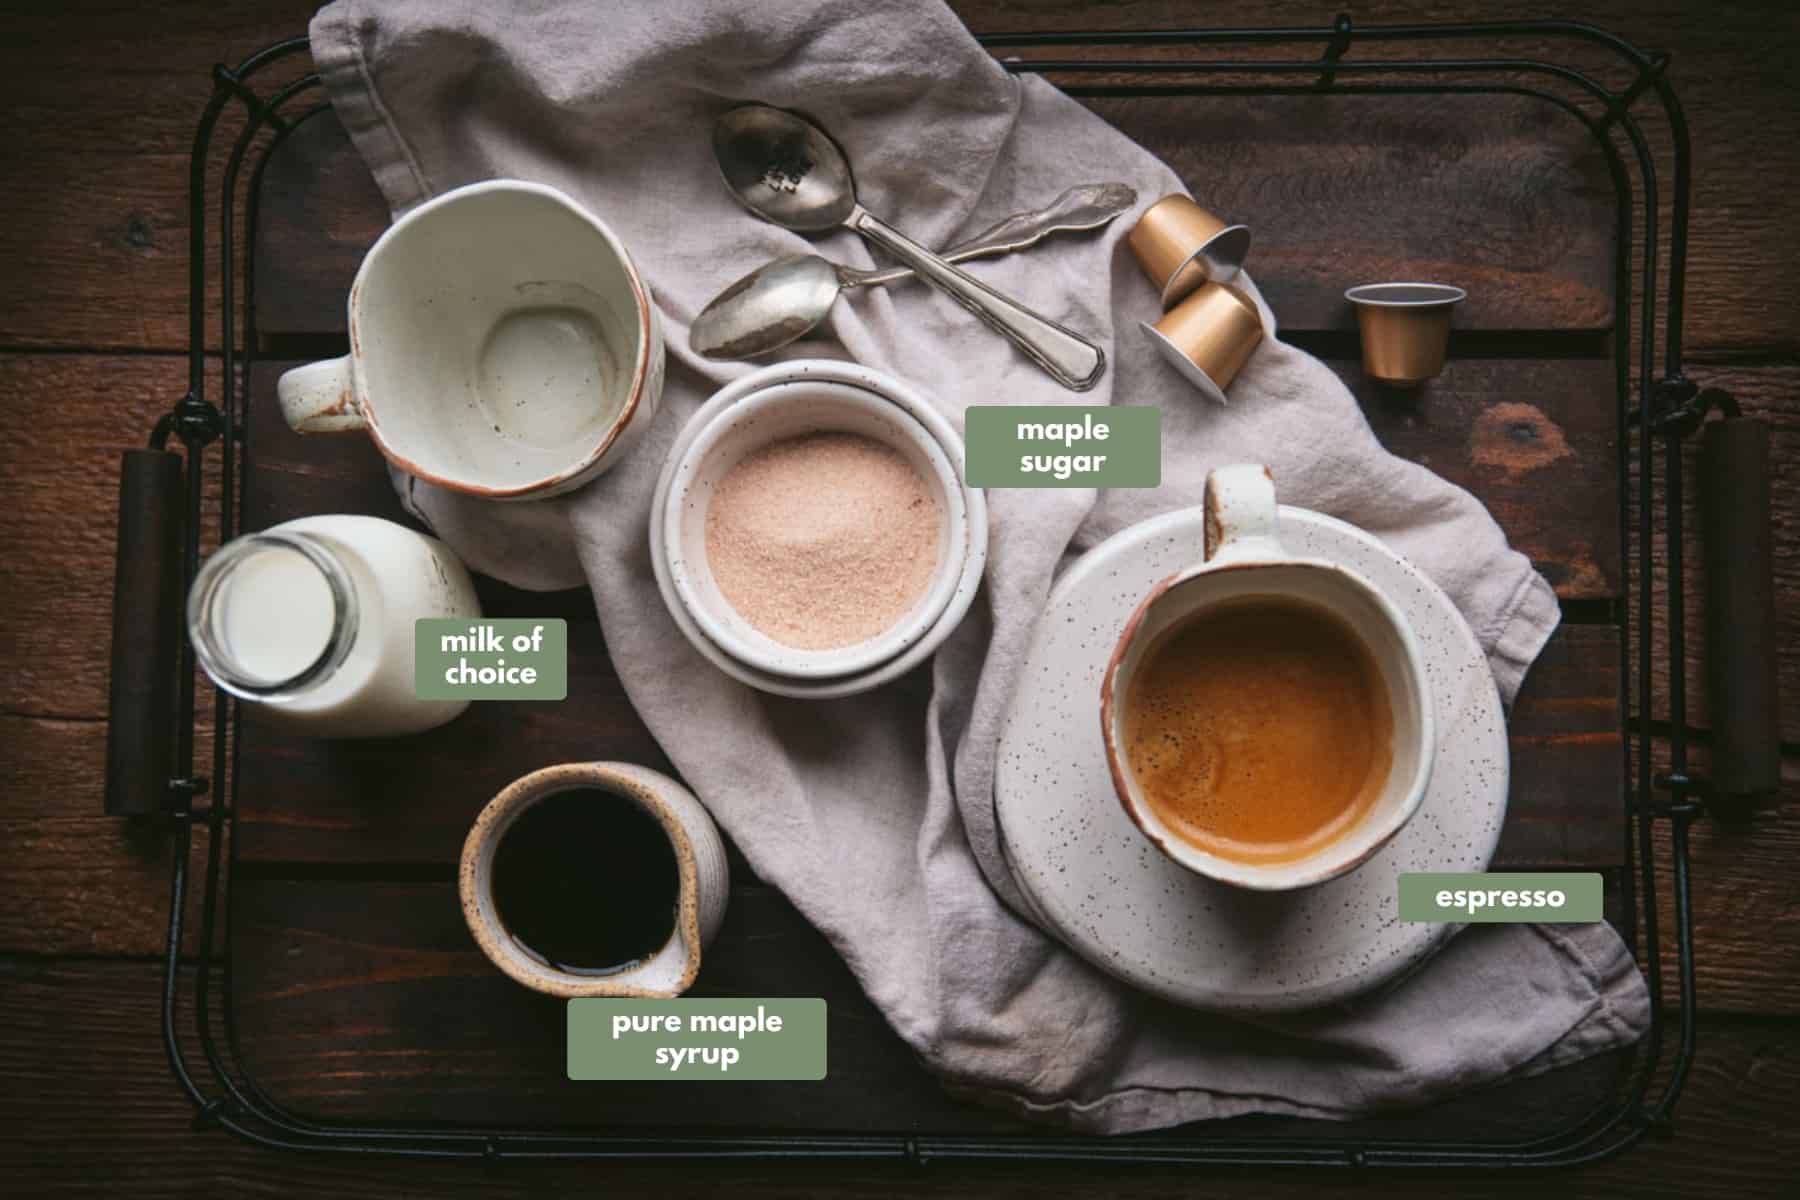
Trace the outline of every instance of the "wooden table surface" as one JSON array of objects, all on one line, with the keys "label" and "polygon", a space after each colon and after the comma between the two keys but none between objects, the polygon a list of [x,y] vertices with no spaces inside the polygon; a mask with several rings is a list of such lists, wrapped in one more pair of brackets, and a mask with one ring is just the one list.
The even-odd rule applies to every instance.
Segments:
[{"label": "wooden table surface", "polygon": [[[26,7],[0,14],[0,95],[11,99],[0,242],[15,283],[0,296],[0,370],[16,421],[0,452],[0,540],[10,571],[0,601],[10,671],[0,685],[0,823],[13,851],[0,860],[0,1112],[9,1133],[0,1160],[14,1195],[75,1189],[177,1195],[279,1192],[517,1194],[568,1187],[683,1194],[729,1185],[753,1193],[1159,1194],[1190,1189],[1192,1172],[771,1167],[482,1169],[279,1155],[199,1132],[164,1063],[155,1020],[168,887],[166,839],[99,815],[118,457],[185,388],[187,154],[210,66],[305,28],[305,4],[217,5],[184,0],[150,10],[123,3]],[[1341,370],[1385,443],[1475,491],[1558,589],[1567,618],[1513,713],[1514,788],[1503,862],[1604,867],[1617,861],[1618,731],[1614,621],[1622,602],[1610,407],[1611,219],[1606,181],[1572,129],[1520,104],[1401,102],[1378,111],[1302,100],[1096,102],[1101,112],[1168,159],[1207,202],[1258,227],[1258,275],[1290,336]],[[495,1114],[657,1125],[668,1094],[562,1082],[545,1008],[486,968],[446,900],[449,866],[469,820],[496,783],[543,761],[597,754],[657,762],[661,756],[628,709],[578,598],[560,598],[574,622],[571,692],[587,704],[476,710],[431,741],[432,770],[395,790],[393,746],[329,747],[247,733],[243,772],[260,786],[242,811],[235,951],[249,1063],[276,1095],[308,1112],[351,1118],[401,1109],[446,1120]],[[1690,113],[1696,164],[1686,340],[1690,375],[1728,388],[1773,426],[1782,680],[1800,678],[1800,487],[1785,466],[1800,430],[1800,279],[1788,267],[1800,242],[1800,110],[1788,78],[1800,31],[1788,4],[1663,6],[1613,0],[1573,14],[1675,55],[1671,75]],[[1789,709],[1783,795],[1745,825],[1694,830],[1701,1048],[1670,1139],[1553,1183],[1575,1194],[1761,1194],[1800,1168],[1800,894],[1791,860],[1800,840],[1800,714]],[[249,526],[312,510],[396,511],[367,444],[296,439],[268,418],[276,360],[326,352],[342,338],[342,288],[385,217],[370,182],[328,115],[295,137],[270,167],[266,229],[259,246],[259,324],[271,362],[254,372]],[[760,956],[730,953],[731,941],[786,944],[818,967],[780,990],[828,995],[834,1010],[834,1091],[773,1093],[757,1103],[795,1126],[878,1127],[899,1110],[917,1130],[949,1129],[964,1113],[940,1097],[779,894],[750,880],[734,894],[730,928],[701,983],[712,994],[755,994]],[[1423,399],[1404,400],[1363,381],[1343,307],[1331,302],[1346,278],[1450,273],[1471,287],[1457,359]],[[1323,23],[1331,9],[1265,0],[1234,6],[965,0],[956,7],[976,30]],[[1580,1094],[1578,1080],[1396,1120],[1525,1123]],[[1446,0],[1356,8],[1359,23],[1535,14],[1527,8]],[[1384,1176],[1363,1186],[1486,1194],[1538,1185],[1527,1176]],[[1317,1188],[1316,1177],[1266,1170],[1227,1174],[1234,1188],[1274,1195]],[[489,611],[545,612],[501,588],[484,589]],[[492,1028],[536,1029],[501,1053]],[[1689,717],[1705,729],[1703,693]]]}]

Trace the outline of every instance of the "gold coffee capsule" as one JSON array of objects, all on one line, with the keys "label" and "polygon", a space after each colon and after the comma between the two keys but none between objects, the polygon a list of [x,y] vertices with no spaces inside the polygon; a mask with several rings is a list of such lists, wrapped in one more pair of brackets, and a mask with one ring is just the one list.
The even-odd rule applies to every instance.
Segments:
[{"label": "gold coffee capsule", "polygon": [[1394,386],[1418,386],[1439,374],[1445,362],[1453,306],[1466,298],[1466,291],[1455,286],[1428,283],[1384,283],[1353,287],[1344,294],[1357,308],[1365,369],[1371,377]]},{"label": "gold coffee capsule", "polygon": [[1182,194],[1165,196],[1146,211],[1129,234],[1128,242],[1143,271],[1161,294],[1165,311],[1207,282],[1228,283],[1239,273],[1247,256],[1251,238],[1247,226],[1229,225]]},{"label": "gold coffee capsule", "polygon": [[1260,315],[1252,303],[1231,288],[1209,281],[1164,315],[1155,325],[1141,324],[1166,359],[1193,384],[1218,404],[1226,403],[1225,392],[1265,335]]}]

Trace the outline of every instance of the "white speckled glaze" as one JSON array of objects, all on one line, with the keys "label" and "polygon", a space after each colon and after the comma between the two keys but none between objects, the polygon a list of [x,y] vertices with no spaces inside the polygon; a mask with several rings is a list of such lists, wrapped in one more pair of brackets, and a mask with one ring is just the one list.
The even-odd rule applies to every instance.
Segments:
[{"label": "white speckled glaze", "polygon": [[[920,393],[893,376],[849,362],[807,359],[775,364],[740,378],[713,395],[682,428],[669,452],[652,500],[649,540],[654,574],[665,605],[680,631],[705,658],[734,679],[768,693],[802,699],[834,699],[868,692],[903,676],[934,653],[967,613],[982,582],[988,548],[988,518],[984,491],[966,484],[963,441],[952,423]],[[868,671],[815,681],[770,673],[732,657],[705,635],[677,594],[669,570],[668,547],[660,531],[670,499],[675,468],[701,430],[729,406],[756,392],[785,384],[823,380],[862,388],[899,406],[933,435],[961,481],[967,528],[967,552],[947,604],[927,632],[904,651]]]},{"label": "white speckled glaze", "polygon": [[[729,894],[729,872],[723,842],[709,813],[693,794],[671,777],[642,766],[620,762],[566,763],[533,771],[502,790],[478,816],[465,841],[459,869],[459,895],[465,918],[480,948],[503,973],[532,989],[560,997],[675,997],[688,989],[699,971],[703,950],[721,926]],[[559,971],[523,951],[498,921],[491,890],[492,857],[504,832],[528,807],[547,796],[576,788],[595,788],[635,802],[655,817],[669,837],[678,861],[679,887],[676,927],[664,947],[636,968],[604,976],[585,976]]]},{"label": "white speckled glaze", "polygon": [[1419,644],[1436,718],[1436,752],[1430,784],[1413,820],[1359,869],[1314,887],[1292,892],[1253,892],[1204,879],[1166,858],[1136,828],[1115,795],[1094,702],[1118,637],[1140,601],[1160,580],[1193,564],[1205,532],[1200,508],[1169,513],[1123,531],[1090,551],[1059,579],[1035,632],[1022,678],[1002,732],[995,781],[996,818],[1010,863],[1040,922],[1084,958],[1128,983],[1181,1005],[1228,1012],[1286,1011],[1332,1004],[1384,983],[1423,960],[1455,927],[1398,921],[1397,878],[1404,871],[1482,871],[1491,859],[1505,817],[1509,764],[1504,715],[1489,666],[1467,624],[1441,589],[1375,538],[1341,521],[1285,505],[1279,511],[1280,540],[1290,554],[1342,563],[1376,584],[1404,616]]}]

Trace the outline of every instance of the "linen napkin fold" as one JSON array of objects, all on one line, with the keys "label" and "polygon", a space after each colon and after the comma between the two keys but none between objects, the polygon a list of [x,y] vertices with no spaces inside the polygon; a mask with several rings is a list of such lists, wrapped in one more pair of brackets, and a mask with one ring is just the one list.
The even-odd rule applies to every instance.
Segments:
[{"label": "linen napkin fold", "polygon": [[953,1091],[1088,1131],[1115,1133],[1255,1112],[1342,1118],[1564,1063],[1635,1040],[1648,1023],[1646,991],[1629,954],[1610,927],[1472,927],[1402,982],[1342,1007],[1252,1023],[1173,1009],[1105,976],[1030,924],[997,842],[991,792],[997,738],[1031,632],[1059,566],[1113,532],[1161,511],[1198,504],[1206,471],[1232,460],[1269,463],[1285,501],[1334,514],[1374,533],[1441,583],[1475,630],[1508,702],[1559,618],[1555,596],[1472,496],[1380,448],[1346,388],[1325,365],[1271,337],[1250,360],[1223,409],[1203,399],[1152,354],[1135,326],[1160,310],[1121,242],[1137,211],[1096,236],[1068,237],[974,268],[981,277],[1103,343],[1112,367],[1094,393],[1071,395],[946,298],[916,283],[862,291],[839,301],[818,340],[792,347],[791,356],[846,356],[914,382],[958,424],[968,403],[1152,403],[1162,410],[1166,484],[1145,491],[1021,490],[991,492],[991,549],[984,595],[929,667],[870,695],[822,704],[771,698],[733,682],[697,656],[667,616],[652,576],[646,534],[653,484],[677,430],[715,388],[753,368],[702,361],[686,345],[690,320],[720,288],[767,259],[812,250],[853,265],[874,265],[865,245],[845,231],[810,242],[741,211],[720,183],[708,140],[715,116],[750,99],[809,111],[848,149],[866,206],[934,245],[1088,181],[1121,180],[1137,188],[1141,208],[1183,185],[1165,165],[1041,79],[1009,77],[936,0],[495,4],[456,0],[338,0],[312,21],[312,49],[337,111],[396,214],[455,185],[503,175],[551,183],[591,206],[628,244],[666,316],[669,368],[662,409],[644,442],[593,486],[539,504],[490,504],[397,477],[407,504],[476,569],[531,589],[591,585],[606,641],[628,693],[666,752],[755,866],[827,935],[896,1030]]}]

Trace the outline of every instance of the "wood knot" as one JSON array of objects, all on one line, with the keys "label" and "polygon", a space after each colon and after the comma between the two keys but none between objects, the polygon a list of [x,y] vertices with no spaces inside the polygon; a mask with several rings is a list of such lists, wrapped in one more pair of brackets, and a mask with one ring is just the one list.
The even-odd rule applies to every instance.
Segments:
[{"label": "wood knot", "polygon": [[1471,463],[1496,468],[1510,478],[1535,471],[1574,454],[1562,429],[1535,406],[1520,402],[1507,402],[1492,405],[1474,421],[1470,438]]},{"label": "wood knot", "polygon": [[138,251],[147,251],[153,249],[155,245],[154,232],[148,220],[140,213],[133,213],[127,221],[124,232],[124,241],[131,248]]}]

